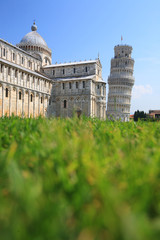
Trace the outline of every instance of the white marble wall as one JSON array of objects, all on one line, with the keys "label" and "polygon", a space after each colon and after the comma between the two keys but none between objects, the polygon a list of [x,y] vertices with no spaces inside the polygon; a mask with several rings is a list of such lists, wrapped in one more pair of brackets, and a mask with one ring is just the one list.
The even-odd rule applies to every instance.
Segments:
[{"label": "white marble wall", "polygon": [[131,102],[132,88],[134,84],[133,70],[134,66],[134,61],[131,57],[132,49],[132,47],[125,45],[119,45],[114,48],[115,54],[114,58],[111,61],[111,68],[110,75],[108,79],[109,89],[108,95],[107,112],[107,117],[112,119],[116,119],[116,120],[120,119],[123,121],[129,121],[130,110]]}]

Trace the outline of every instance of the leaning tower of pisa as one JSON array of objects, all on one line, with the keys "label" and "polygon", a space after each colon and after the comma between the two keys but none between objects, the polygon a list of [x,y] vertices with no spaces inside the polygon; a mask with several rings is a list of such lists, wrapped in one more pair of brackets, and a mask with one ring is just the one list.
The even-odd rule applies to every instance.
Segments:
[{"label": "leaning tower of pisa", "polygon": [[113,59],[111,59],[111,68],[110,75],[108,78],[109,91],[108,94],[107,113],[107,117],[110,119],[114,119],[116,120],[121,119],[121,121],[129,121],[130,111],[131,102],[132,88],[134,84],[133,70],[134,66],[134,59],[131,58],[132,48],[131,46],[125,45],[119,45],[114,47],[114,54],[115,54]]}]

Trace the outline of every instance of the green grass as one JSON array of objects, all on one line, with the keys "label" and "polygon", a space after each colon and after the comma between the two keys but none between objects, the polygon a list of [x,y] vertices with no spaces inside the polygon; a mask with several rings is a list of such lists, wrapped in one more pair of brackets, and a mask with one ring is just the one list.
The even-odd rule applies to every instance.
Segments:
[{"label": "green grass", "polygon": [[0,121],[0,240],[104,240],[160,240],[160,122],[131,122],[127,123],[103,121],[95,119],[34,119],[4,118]]}]

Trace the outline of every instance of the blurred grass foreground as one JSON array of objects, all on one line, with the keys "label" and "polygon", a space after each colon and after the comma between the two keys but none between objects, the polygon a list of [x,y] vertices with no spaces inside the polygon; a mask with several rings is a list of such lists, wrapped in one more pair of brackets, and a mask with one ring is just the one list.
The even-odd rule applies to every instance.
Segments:
[{"label": "blurred grass foreground", "polygon": [[160,122],[131,122],[127,123],[103,121],[95,119],[22,119],[14,118],[0,118],[0,240],[7,240],[129,240],[160,240]]}]

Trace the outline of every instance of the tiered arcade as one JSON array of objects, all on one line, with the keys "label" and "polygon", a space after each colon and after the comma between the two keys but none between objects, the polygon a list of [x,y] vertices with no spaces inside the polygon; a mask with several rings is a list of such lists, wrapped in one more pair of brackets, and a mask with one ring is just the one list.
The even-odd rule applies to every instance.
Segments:
[{"label": "tiered arcade", "polygon": [[134,61],[131,57],[132,49],[132,47],[127,45],[117,45],[119,46],[115,46],[114,51],[115,55],[114,57],[111,61],[111,70],[110,75],[108,79],[109,89],[108,97],[107,110],[107,117],[110,119],[125,121],[129,121],[130,110],[131,102],[132,88],[134,84],[133,70],[134,68]]}]

